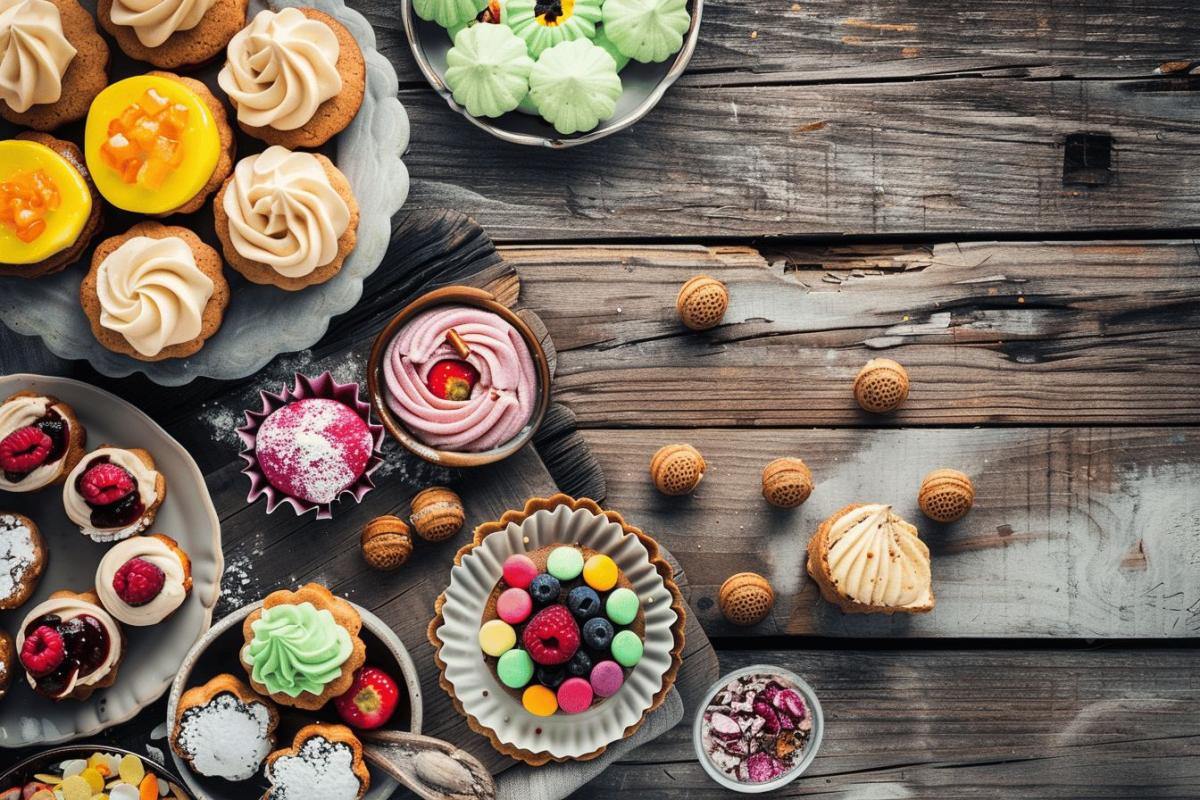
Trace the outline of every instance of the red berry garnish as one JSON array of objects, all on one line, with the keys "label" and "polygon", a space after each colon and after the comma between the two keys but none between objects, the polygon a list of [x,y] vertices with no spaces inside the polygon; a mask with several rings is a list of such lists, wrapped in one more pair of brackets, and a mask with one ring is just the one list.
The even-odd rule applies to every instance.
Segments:
[{"label": "red berry garnish", "polygon": [[356,673],[352,684],[348,691],[334,699],[338,713],[346,723],[360,729],[373,729],[382,726],[391,718],[397,707],[400,691],[395,681],[381,669],[371,666],[365,666]]},{"label": "red berry garnish", "polygon": [[165,581],[165,575],[162,569],[150,562],[140,558],[133,558],[121,566],[113,576],[112,584],[115,592],[128,605],[136,607],[149,603],[162,591]]},{"label": "red berry garnish", "polygon": [[427,386],[434,395],[441,399],[456,401],[464,401],[470,398],[471,391],[479,380],[479,372],[467,362],[456,360],[443,360],[433,366],[427,376]]},{"label": "red berry garnish", "polygon": [[27,426],[12,432],[0,442],[0,469],[9,473],[27,473],[45,463],[53,448],[52,438],[35,426]]},{"label": "red berry garnish", "polygon": [[106,462],[95,465],[86,470],[78,481],[78,490],[86,502],[93,507],[112,505],[135,491],[135,483],[131,474],[123,468],[115,464]]},{"label": "red berry garnish", "polygon": [[48,626],[39,626],[28,635],[23,643],[20,655],[20,661],[27,671],[36,677],[47,675],[53,672],[63,663],[66,654],[64,640],[58,631]]},{"label": "red berry garnish", "polygon": [[557,603],[541,610],[528,622],[522,634],[522,643],[534,662],[541,665],[557,665],[568,662],[580,647],[580,632],[574,617],[566,606]]}]

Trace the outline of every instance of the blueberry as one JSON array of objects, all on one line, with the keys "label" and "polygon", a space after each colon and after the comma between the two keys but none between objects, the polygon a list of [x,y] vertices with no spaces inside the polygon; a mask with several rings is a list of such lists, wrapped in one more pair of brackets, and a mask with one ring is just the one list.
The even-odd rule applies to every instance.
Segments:
[{"label": "blueberry", "polygon": [[536,671],[536,679],[538,683],[551,689],[557,689],[566,678],[565,669],[561,666],[547,666],[543,665],[538,667]]},{"label": "blueberry", "polygon": [[574,617],[582,622],[601,614],[602,606],[599,596],[596,591],[587,586],[579,586],[568,592],[567,605]]},{"label": "blueberry", "polygon": [[543,573],[536,576],[529,586],[529,591],[536,604],[543,605],[557,602],[561,591],[561,586],[558,579],[548,574]]},{"label": "blueberry", "polygon": [[593,662],[586,652],[580,649],[575,654],[568,663],[566,668],[567,672],[573,676],[580,677],[585,677],[589,675],[591,671]]},{"label": "blueberry", "polygon": [[606,618],[598,617],[586,621],[582,629],[582,637],[585,644],[589,647],[599,650],[604,650],[610,646],[614,636],[614,630],[612,625]]}]

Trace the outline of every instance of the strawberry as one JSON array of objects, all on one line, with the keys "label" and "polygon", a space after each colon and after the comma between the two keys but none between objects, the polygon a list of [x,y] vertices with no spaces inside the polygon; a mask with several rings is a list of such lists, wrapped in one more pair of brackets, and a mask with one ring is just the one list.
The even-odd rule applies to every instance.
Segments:
[{"label": "strawberry", "polygon": [[469,399],[472,390],[480,378],[479,372],[467,362],[455,360],[443,360],[434,365],[428,373],[426,382],[429,389],[437,398],[455,401],[464,401]]},{"label": "strawberry", "polygon": [[0,468],[7,473],[17,474],[28,473],[45,462],[53,449],[52,438],[35,426],[27,426],[14,431],[0,441]]},{"label": "strawberry", "polygon": [[399,689],[395,681],[381,669],[371,666],[365,666],[356,673],[349,690],[333,700],[338,712],[343,721],[356,728],[364,730],[377,728],[387,723],[397,708],[399,696]]}]

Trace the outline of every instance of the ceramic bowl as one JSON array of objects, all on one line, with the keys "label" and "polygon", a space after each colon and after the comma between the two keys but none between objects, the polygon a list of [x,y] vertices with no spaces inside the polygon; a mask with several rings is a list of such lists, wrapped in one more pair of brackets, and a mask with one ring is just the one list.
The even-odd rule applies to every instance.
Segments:
[{"label": "ceramic bowl", "polygon": [[153,773],[158,779],[180,787],[184,785],[180,778],[144,755],[124,749],[101,744],[91,745],[84,744],[56,748],[33,755],[6,769],[0,776],[0,790],[31,780],[34,774],[48,772],[50,768],[66,760],[79,759],[86,759],[96,752],[110,753],[122,756],[133,755],[139,758],[147,772]]},{"label": "ceramic bowl", "polygon": [[617,103],[614,115],[591,131],[567,135],[558,134],[553,127],[539,116],[514,111],[497,118],[479,118],[471,115],[455,101],[445,82],[446,55],[453,45],[447,30],[433,22],[422,20],[414,13],[411,0],[402,0],[400,6],[403,26],[416,62],[427,80],[448,105],[477,127],[502,140],[517,144],[563,149],[595,141],[627,128],[641,119],[655,107],[667,90],[684,72],[696,47],[703,9],[703,0],[691,0],[688,4],[691,22],[680,51],[671,58],[659,64],[643,64],[632,61],[619,73],[624,89]]},{"label": "ceramic bowl", "polygon": [[[814,759],[822,742],[824,725],[823,710],[814,690],[806,681],[788,670],[770,665],[761,664],[746,667],[724,675],[709,688],[699,705],[693,725],[693,743],[696,756],[701,766],[713,781],[725,788],[738,793],[757,794],[776,790],[790,783],[806,771]],[[711,762],[704,748],[702,738],[702,727],[704,713],[715,695],[730,682],[743,676],[755,674],[778,676],[797,690],[803,698],[812,716],[812,728],[803,756],[794,768],[773,780],[760,783],[742,783],[730,778]]]},{"label": "ceramic bowl", "polygon": [[[370,352],[367,365],[368,392],[375,411],[388,433],[408,450],[424,460],[443,466],[460,468],[481,466],[499,461],[517,452],[532,439],[543,419],[550,402],[551,382],[548,362],[545,351],[535,333],[520,316],[496,300],[492,294],[478,288],[457,285],[440,288],[423,295],[404,308],[387,323],[377,336]],[[513,439],[493,449],[479,452],[460,452],[431,448],[415,437],[392,413],[386,401],[387,388],[383,370],[387,347],[407,322],[423,311],[438,305],[470,305],[495,313],[516,328],[528,346],[533,357],[538,383],[538,395],[531,419]]]},{"label": "ceramic bowl", "polygon": [[[246,682],[247,678],[238,656],[243,643],[242,624],[246,617],[263,606],[261,600],[242,608],[219,621],[187,656],[171,688],[166,718],[168,731],[173,729],[177,705],[182,693],[193,686],[203,684],[218,674],[229,673]],[[380,667],[404,686],[407,696],[407,708],[402,702],[388,727],[419,733],[422,729],[423,715],[420,681],[415,664],[401,640],[380,617],[353,603],[364,624],[360,635],[367,647],[367,664]],[[238,783],[197,775],[172,749],[171,756],[187,788],[200,800],[258,800],[268,787],[263,776]],[[278,731],[278,747],[289,747],[297,728],[312,722],[341,722],[332,702],[318,712],[307,712],[280,705],[281,722]],[[372,765],[370,788],[363,800],[387,800],[394,792],[399,784]]]}]

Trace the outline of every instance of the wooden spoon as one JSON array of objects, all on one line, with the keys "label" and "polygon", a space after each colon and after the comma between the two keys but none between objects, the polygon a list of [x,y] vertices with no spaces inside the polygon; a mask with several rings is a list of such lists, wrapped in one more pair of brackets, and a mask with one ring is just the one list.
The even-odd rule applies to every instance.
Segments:
[{"label": "wooden spoon", "polygon": [[475,756],[440,739],[406,732],[386,730],[367,733],[362,736],[364,757],[425,800],[495,800],[496,786],[490,773]]}]

